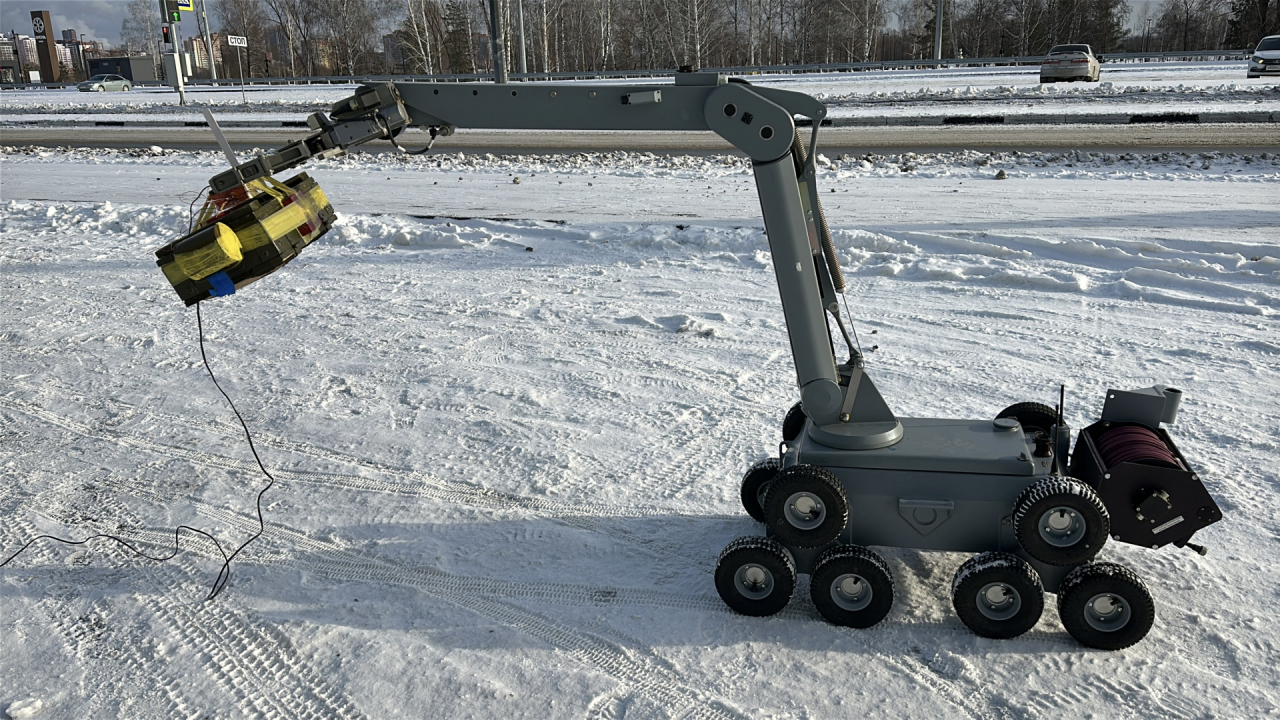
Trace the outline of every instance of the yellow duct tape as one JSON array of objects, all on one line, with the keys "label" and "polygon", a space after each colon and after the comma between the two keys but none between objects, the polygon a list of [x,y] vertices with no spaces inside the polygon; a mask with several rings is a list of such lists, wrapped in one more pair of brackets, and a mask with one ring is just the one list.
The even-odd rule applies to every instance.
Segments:
[{"label": "yellow duct tape", "polygon": [[235,232],[223,223],[217,223],[213,226],[214,240],[201,247],[174,255],[174,262],[184,275],[194,280],[201,280],[239,262],[243,259],[241,244]]},{"label": "yellow duct tape", "polygon": [[244,249],[252,250],[270,243],[297,229],[298,226],[306,222],[306,214],[303,208],[299,207],[295,202],[282,208],[260,220],[254,220],[239,230]]}]

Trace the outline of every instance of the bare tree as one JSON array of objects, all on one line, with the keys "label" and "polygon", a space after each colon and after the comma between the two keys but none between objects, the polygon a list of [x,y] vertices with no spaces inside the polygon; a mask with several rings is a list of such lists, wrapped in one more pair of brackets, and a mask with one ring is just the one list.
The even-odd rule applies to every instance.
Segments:
[{"label": "bare tree", "polygon": [[[266,32],[267,17],[260,0],[219,0],[214,6],[215,19],[222,33],[246,37],[248,47],[243,49],[242,54],[224,52],[224,65],[234,75],[240,75],[242,70],[245,77],[255,77],[255,67],[260,71],[257,75],[268,76]],[[240,58],[245,67],[233,67],[231,63],[236,62],[235,58]]]},{"label": "bare tree", "polygon": [[146,0],[132,0],[128,3],[127,10],[130,15],[123,20],[121,30],[122,45],[129,51],[144,52],[154,57],[160,54],[161,35],[157,4]]},{"label": "bare tree", "polygon": [[477,73],[476,48],[474,41],[474,20],[471,10],[473,6],[460,0],[447,0],[444,19],[445,33],[445,48],[449,61],[449,72],[458,73]]},{"label": "bare tree", "polygon": [[1156,28],[1164,46],[1169,50],[1184,50],[1219,49],[1227,34],[1228,5],[1225,0],[1166,0],[1160,8]]},{"label": "bare tree", "polygon": [[377,31],[377,15],[369,0],[319,0],[320,17],[323,28],[333,70],[345,75],[353,75],[369,66]]},{"label": "bare tree", "polygon": [[444,72],[445,62],[443,55],[443,20],[438,3],[434,0],[400,0],[405,14],[400,24],[400,31],[397,35],[400,42],[400,49],[409,56],[411,68],[430,74],[437,72]]},{"label": "bare tree", "polygon": [[288,75],[297,76],[299,33],[299,26],[301,22],[301,4],[299,0],[263,0],[276,27],[277,31],[284,38],[284,45],[282,49],[288,57]]}]

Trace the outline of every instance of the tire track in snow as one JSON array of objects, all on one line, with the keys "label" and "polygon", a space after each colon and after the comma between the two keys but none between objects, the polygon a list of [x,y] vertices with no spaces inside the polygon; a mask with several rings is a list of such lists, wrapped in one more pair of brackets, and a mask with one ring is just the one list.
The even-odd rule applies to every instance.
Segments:
[{"label": "tire track in snow", "polygon": [[[244,561],[287,566],[345,581],[380,582],[413,587],[507,624],[570,652],[585,662],[601,653],[598,642],[609,648],[627,649],[592,635],[584,644],[579,637],[566,648],[556,642],[566,631],[553,620],[535,614],[532,622],[518,616],[522,612],[494,598],[507,598],[557,604],[643,606],[724,614],[730,613],[715,597],[682,596],[643,590],[586,587],[552,583],[524,583],[454,576],[427,566],[410,566],[395,561],[373,560],[277,524],[268,524],[265,539],[301,549],[310,557],[265,561],[246,555]],[[1000,716],[986,711],[970,697],[975,691],[931,672],[926,662],[905,660],[914,656],[891,636],[875,636],[830,626],[833,631],[844,633],[875,652],[884,664],[893,667],[964,711],[972,720],[993,720]],[[188,499],[199,513],[249,532],[257,528],[256,518]],[[111,477],[105,484],[163,504],[166,499],[142,483]],[[236,668],[224,665],[215,666],[215,679],[225,687],[238,688]],[[813,615],[809,608],[795,601],[778,617],[803,621]],[[166,530],[136,530],[157,547],[164,547],[170,537]],[[630,687],[625,664],[613,663],[602,669]],[[672,707],[670,698],[649,693],[643,699],[660,707]],[[158,616],[165,610],[153,601],[150,608]],[[188,616],[183,626],[197,624]],[[200,638],[183,637],[184,642],[191,643]],[[215,558],[211,549],[206,548],[206,557]],[[127,517],[127,509],[112,508]],[[653,682],[639,683],[640,690]]]},{"label": "tire track in snow", "polygon": [[[449,594],[468,593],[480,596],[518,599],[559,604],[601,606],[605,605],[642,606],[704,611],[724,611],[724,607],[717,597],[679,595],[649,590],[591,586],[546,582],[530,583],[455,575],[431,566],[388,559],[372,559],[331,542],[315,539],[303,532],[278,523],[268,522],[265,536],[287,547],[298,548],[310,553],[329,570],[327,574],[378,575],[379,581],[424,588]],[[257,517],[184,497],[199,513],[247,532],[257,531]],[[142,483],[112,477],[104,483],[136,496],[161,503],[169,500]],[[163,544],[171,534],[159,529],[148,530],[148,542]],[[268,565],[291,562],[260,559],[250,561]],[[315,570],[313,563],[300,564],[298,569]],[[210,551],[207,557],[217,557]]]},{"label": "tire track in snow", "polygon": [[[700,611],[729,612],[712,597],[684,597],[648,591],[611,588],[595,588],[549,583],[519,583],[478,578],[462,578],[425,566],[406,566],[390,561],[369,559],[277,524],[267,523],[268,534],[308,552],[312,557],[308,561],[291,563],[294,567],[346,581],[383,582],[414,587],[523,630],[524,624],[508,620],[515,609],[491,598],[498,597],[572,605],[605,605],[614,603]],[[883,660],[966,713],[972,720],[996,720],[1002,716],[989,710],[994,702],[975,703],[973,696],[982,692],[937,675],[923,661],[911,662],[899,658],[909,651],[892,640],[859,633],[850,635],[873,649]],[[157,452],[170,452],[170,447],[112,432],[105,438],[93,433],[90,427],[34,407],[34,415],[73,432],[144,449],[154,445]],[[248,531],[257,530],[257,519],[186,498],[200,513]],[[220,456],[173,448],[195,458],[191,461],[228,469],[251,471],[257,466]],[[526,633],[543,639],[561,636],[554,621],[538,615]],[[165,500],[143,485],[114,478],[110,482],[134,494],[161,502]],[[574,642],[572,654],[581,659],[594,657],[597,649]],[[809,609],[794,602],[779,617],[807,617]],[[574,524],[590,520],[590,516],[567,517]],[[285,481],[294,471],[275,471],[276,476]],[[368,483],[368,479],[323,475]],[[610,641],[591,636],[596,641],[615,647]],[[402,487],[394,485],[390,491],[404,492]],[[27,413],[27,407],[14,405],[16,409]],[[654,698],[662,706],[668,706],[662,698]],[[0,404],[14,400],[4,396]],[[306,477],[316,473],[295,473]],[[627,682],[623,676],[615,675],[622,682]],[[432,497],[441,491],[433,488]]]},{"label": "tire track in snow", "polygon": [[[526,510],[545,517],[568,518],[635,518],[679,515],[702,518],[710,516],[654,506],[619,506],[596,503],[572,503],[514,495],[486,488],[442,480],[418,471],[391,469],[369,461],[352,459],[330,451],[317,452],[307,454],[335,459],[406,478],[406,482],[394,483],[352,475],[281,469],[272,470],[277,479],[338,489],[425,497],[445,502],[495,510]],[[259,473],[254,462],[169,445],[104,428],[96,429],[86,424],[55,414],[31,403],[10,396],[0,397],[0,404],[76,434],[201,465],[230,471]],[[257,442],[286,449],[303,447],[296,443],[279,442],[263,435]],[[226,432],[226,428],[218,428],[217,432]]]},{"label": "tire track in snow", "polygon": [[[265,535],[301,550],[310,556],[307,560],[287,559],[283,563],[311,572],[346,581],[408,585],[535,638],[614,678],[663,708],[671,709],[673,716],[713,720],[743,717],[722,702],[685,683],[670,664],[647,648],[629,648],[593,634],[574,629],[555,620],[495,599],[493,594],[533,600],[570,598],[595,604],[616,601],[617,595],[625,593],[628,600],[658,599],[670,606],[672,597],[641,591],[599,591],[552,584],[524,584],[453,576],[430,567],[410,567],[386,560],[372,560],[274,523],[268,523]],[[227,509],[188,499],[198,513],[248,531],[257,530],[257,519]],[[140,483],[113,479],[112,484],[153,500],[164,500]],[[690,599],[673,603],[686,608],[704,609],[714,606],[709,599]]]},{"label": "tire track in snow", "polygon": [[[155,616],[186,646],[204,649],[205,665],[220,685],[238,699],[239,706],[246,714],[286,720],[324,720],[332,718],[360,718],[365,717],[344,693],[331,687],[298,657],[290,639],[272,625],[252,621],[215,601],[195,605],[150,594],[142,595],[142,604]],[[177,584],[185,578],[170,568],[166,574]]]},{"label": "tire track in snow", "polygon": [[[636,518],[690,517],[702,520],[734,520],[738,516],[701,514],[650,506],[617,506],[587,503],[571,503],[518,496],[476,486],[441,481],[424,473],[394,469],[388,470],[406,478],[405,482],[387,482],[354,475],[274,469],[273,474],[281,482],[292,482],[346,491],[383,493],[428,498],[442,502],[498,511],[520,510],[581,530],[606,536],[653,557],[683,565],[689,560],[650,542],[650,537],[636,537],[634,533],[608,523],[611,519]],[[188,461],[194,464],[256,475],[259,471],[254,462],[164,444],[105,428],[97,429],[11,397],[0,397],[0,406],[12,403],[12,407],[63,429],[89,438]],[[385,468],[377,463],[311,447],[315,456],[349,462],[374,469]],[[257,440],[260,445],[270,446],[277,440],[265,435]],[[214,432],[228,432],[231,428],[205,423]],[[280,440],[280,448],[287,449],[302,447],[298,444]]]},{"label": "tire track in snow", "polygon": [[[300,658],[289,638],[273,626],[218,601],[193,603],[175,599],[171,590],[204,573],[184,551],[152,572],[139,574],[149,591],[134,594],[147,613],[161,622],[183,647],[200,653],[203,665],[217,684],[231,696],[245,715],[284,720],[318,720],[365,717],[344,693],[330,686]],[[167,716],[197,716],[202,712],[181,696],[177,678],[162,676],[168,665],[143,655],[139,643],[120,643],[129,660],[151,670],[151,676],[161,678],[161,687],[175,712]],[[161,552],[172,548],[172,530],[142,530],[132,510],[110,498],[96,495],[95,502],[142,541]],[[219,557],[203,538],[193,540],[188,536],[184,538],[184,550],[194,550],[211,559]],[[84,633],[71,626],[64,631],[74,642],[81,642]],[[56,556],[46,545],[37,556],[50,563],[56,561]],[[87,522],[95,531],[121,533],[120,529]],[[21,519],[16,522],[28,530],[30,538],[41,533]],[[113,551],[120,557],[131,559],[135,556],[120,547]],[[118,485],[109,479],[102,485]]]},{"label": "tire track in snow", "polygon": [[[397,561],[367,558],[326,541],[318,540],[285,526],[268,523],[268,534],[272,539],[304,550],[312,556],[307,560],[285,559],[282,564],[346,581],[386,583],[414,587],[452,602],[459,595],[496,603],[495,597],[561,604],[643,606],[724,614],[733,614],[716,598],[678,595],[642,590],[591,587],[554,583],[523,583],[453,575],[429,566],[405,564]],[[954,680],[935,671],[916,647],[921,629],[905,640],[889,634],[852,630],[823,623],[834,632],[841,633],[872,652],[886,665],[895,668],[945,701],[956,706],[972,720],[1000,720],[1011,716],[1003,699],[993,698],[977,685]],[[191,501],[200,513],[248,531],[257,528],[256,519],[228,509]],[[814,614],[798,595],[777,617],[804,622]],[[131,492],[161,500],[147,487],[127,481],[122,482]],[[942,647],[947,644],[946,632],[939,630],[925,633],[938,636],[935,646]],[[1038,640],[1059,645],[1057,637],[1024,637],[1022,642]],[[477,608],[478,613],[499,619]],[[645,697],[661,703],[663,698]],[[537,616],[548,623],[556,621]]]},{"label": "tire track in snow", "polygon": [[[101,640],[106,626],[105,613],[107,607],[105,599],[96,600],[81,616],[75,618],[67,611],[68,601],[77,595],[72,586],[63,586],[36,602],[38,611],[47,618],[49,626],[57,630],[68,653],[77,657],[104,658]],[[153,671],[150,676],[167,703],[163,717],[191,720],[202,717],[202,711],[184,696],[176,678]],[[143,656],[140,642],[122,642],[109,645],[105,651],[118,665],[133,665],[140,668],[151,666],[154,660]],[[22,543],[15,540],[22,537],[33,538],[42,533],[36,526],[21,517],[13,516],[7,520],[4,547],[20,547]],[[38,543],[27,549],[22,557],[41,565],[56,565],[61,561],[49,543]],[[94,698],[99,698],[109,690],[99,685],[95,690]],[[110,691],[119,691],[113,686]]]}]

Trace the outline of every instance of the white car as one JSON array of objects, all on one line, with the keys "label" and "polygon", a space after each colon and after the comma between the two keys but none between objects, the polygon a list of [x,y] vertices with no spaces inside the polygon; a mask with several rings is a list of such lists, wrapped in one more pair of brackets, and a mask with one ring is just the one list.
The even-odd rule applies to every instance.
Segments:
[{"label": "white car", "polygon": [[1280,76],[1280,35],[1265,37],[1260,41],[1250,59],[1247,76],[1249,78],[1257,78],[1265,75]]},{"label": "white car", "polygon": [[76,86],[79,91],[84,92],[127,91],[132,90],[132,82],[120,75],[100,74],[92,77]]},{"label": "white car", "polygon": [[1054,46],[1041,62],[1040,83],[1046,83],[1067,80],[1083,80],[1089,82],[1098,82],[1100,75],[1100,62],[1094,54],[1090,46],[1085,44],[1066,44]]}]

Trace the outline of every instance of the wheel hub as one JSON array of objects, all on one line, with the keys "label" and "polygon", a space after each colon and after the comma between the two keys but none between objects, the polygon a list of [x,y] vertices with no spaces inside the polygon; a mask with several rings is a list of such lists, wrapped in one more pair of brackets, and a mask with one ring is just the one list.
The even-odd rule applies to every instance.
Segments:
[{"label": "wheel hub", "polygon": [[1087,525],[1080,513],[1070,507],[1061,506],[1050,509],[1041,515],[1038,526],[1041,537],[1052,546],[1065,548],[1076,544],[1083,538],[1087,529]]},{"label": "wheel hub", "polygon": [[836,578],[831,585],[831,597],[837,605],[845,610],[856,612],[865,608],[872,602],[873,592],[871,585],[861,576],[851,573],[847,573]]},{"label": "wheel hub", "polygon": [[1005,583],[996,582],[984,585],[976,596],[977,606],[982,615],[990,619],[1000,621],[1009,619],[1016,615],[1021,607],[1021,598],[1016,589]]},{"label": "wheel hub", "polygon": [[749,563],[740,567],[735,574],[735,585],[740,593],[745,597],[755,600],[763,599],[772,592],[774,585],[774,579],[772,573],[766,568],[759,564]]},{"label": "wheel hub", "polygon": [[1104,632],[1112,632],[1120,630],[1128,624],[1131,613],[1128,603],[1120,596],[1109,593],[1101,593],[1094,596],[1085,604],[1084,611],[1085,620],[1092,628]]},{"label": "wheel hub", "polygon": [[801,491],[792,495],[787,500],[784,513],[787,520],[791,525],[799,529],[808,530],[815,528],[822,524],[825,517],[825,506],[818,497],[810,493]]}]

